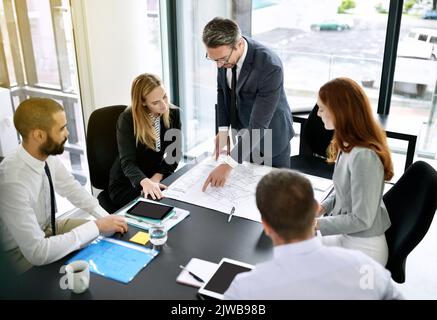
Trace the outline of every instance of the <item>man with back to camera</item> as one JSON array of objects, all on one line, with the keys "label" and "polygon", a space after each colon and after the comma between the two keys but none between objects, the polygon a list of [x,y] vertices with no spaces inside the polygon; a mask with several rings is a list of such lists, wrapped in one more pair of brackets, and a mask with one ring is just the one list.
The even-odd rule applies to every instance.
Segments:
[{"label": "man with back to camera", "polygon": [[[215,141],[215,159],[226,145],[228,157],[212,171],[204,183],[203,192],[210,185],[216,187],[223,187],[233,168],[243,161],[251,160],[257,163],[262,158],[264,164],[286,168],[290,168],[290,141],[294,134],[291,113],[285,93],[282,62],[276,54],[261,44],[247,37],[242,36],[239,26],[233,20],[216,17],[205,26],[203,33],[203,41],[207,50],[206,58],[216,63],[218,68],[217,79],[217,111],[219,131]],[[229,128],[239,131],[243,129],[248,129],[239,139],[237,144],[231,150],[228,137]],[[260,130],[260,137],[253,134],[256,130]],[[246,148],[244,144],[250,142],[250,147]],[[239,148],[241,153],[239,157]]]},{"label": "man with back to camera", "polygon": [[335,247],[324,246],[319,238],[315,237],[315,219],[319,206],[318,202],[314,198],[313,189],[308,179],[294,171],[282,169],[273,171],[262,178],[259,183],[256,190],[256,202],[261,215],[265,232],[272,240],[274,247],[274,259],[258,265],[252,271],[238,274],[224,295],[226,299],[245,299],[252,300],[259,299],[371,299],[404,299],[391,280],[391,274],[378,263],[366,255],[358,251]]},{"label": "man with back to camera", "polygon": [[[35,265],[45,265],[60,259],[71,252],[80,248],[92,241],[100,234],[108,236],[116,232],[124,233],[128,229],[124,217],[109,215],[87,191],[78,183],[56,155],[63,153],[68,134],[66,115],[61,105],[50,99],[32,98],[20,103],[14,115],[14,124],[23,140],[16,152],[6,157],[0,165],[0,213],[1,241],[7,256],[20,274]],[[63,219],[55,222],[55,190],[79,208],[93,215],[98,220],[92,221],[81,219]]]}]

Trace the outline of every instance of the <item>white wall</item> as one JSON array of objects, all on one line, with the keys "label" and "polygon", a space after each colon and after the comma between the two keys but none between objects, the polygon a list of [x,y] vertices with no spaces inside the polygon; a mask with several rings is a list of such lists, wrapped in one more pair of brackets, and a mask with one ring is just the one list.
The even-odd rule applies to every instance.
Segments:
[{"label": "white wall", "polygon": [[80,86],[85,122],[85,127],[92,111],[98,108],[109,105],[130,103],[130,89],[132,81],[139,74],[147,71],[147,64],[150,54],[147,49],[148,37],[147,33],[146,0],[76,0],[71,1],[79,77]]}]

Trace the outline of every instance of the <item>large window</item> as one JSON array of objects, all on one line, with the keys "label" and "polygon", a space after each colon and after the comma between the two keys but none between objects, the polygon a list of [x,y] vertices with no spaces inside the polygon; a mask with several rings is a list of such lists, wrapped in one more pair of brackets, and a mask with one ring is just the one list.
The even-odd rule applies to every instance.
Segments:
[{"label": "large window", "polygon": [[196,147],[203,151],[210,151],[212,145],[205,141],[214,135],[214,105],[216,101],[216,65],[204,60],[205,51],[201,38],[203,27],[214,16],[225,16],[237,20],[246,35],[250,35],[276,52],[283,61],[285,76],[285,86],[290,105],[293,111],[303,108],[311,108],[315,103],[319,87],[330,79],[340,76],[348,76],[363,84],[372,100],[373,106],[377,108],[387,21],[387,15],[379,14],[371,1],[355,1],[355,8],[345,8],[343,14],[339,14],[340,1],[315,0],[307,2],[303,5],[301,0],[287,0],[219,1],[192,1],[177,2],[179,17],[180,31],[178,40],[181,77],[181,100],[185,107],[186,125],[185,135],[188,150]]},{"label": "large window", "polygon": [[197,0],[189,0],[185,1],[177,1],[178,25],[178,45],[179,71],[180,77],[179,82],[180,104],[183,109],[184,125],[183,131],[187,156],[196,156],[200,153],[213,150],[213,138],[215,130],[215,106],[217,95],[216,79],[217,69],[216,65],[205,59],[205,48],[202,41],[202,35],[203,29],[207,22],[216,16],[223,16],[230,17],[231,7],[231,1]]},{"label": "large window", "polygon": [[387,25],[387,16],[379,14],[374,7],[374,2],[365,0],[349,1],[354,4],[343,8],[338,1],[317,0],[305,2],[304,6],[300,0],[286,0],[266,1],[254,0],[252,12],[252,37],[268,46],[278,53],[283,62],[285,75],[285,86],[290,105],[293,111],[303,108],[311,108],[315,103],[319,87],[332,78],[343,76],[350,77],[363,85],[376,111],[378,100],[386,29]]},{"label": "large window", "polygon": [[147,72],[153,73],[158,75],[162,78],[163,77],[162,62],[161,30],[160,21],[160,0],[147,0],[147,5],[146,22],[148,38],[146,39],[147,43],[147,47],[149,51],[148,54],[149,57],[147,63]]},{"label": "large window", "polygon": [[[133,77],[143,72],[155,73],[162,77],[162,66],[160,32],[160,0],[147,0],[133,1],[127,4],[123,1],[100,1],[84,2],[80,5],[69,0],[0,0],[0,85],[9,91],[14,111],[20,102],[30,97],[45,97],[53,99],[61,103],[66,111],[70,135],[64,153],[61,158],[66,166],[80,183],[90,189],[90,185],[86,155],[83,110],[79,90],[76,61],[85,61],[86,69],[82,76],[87,74],[88,70],[93,70],[93,85],[83,89],[87,92],[83,95],[93,95],[95,103],[102,107],[101,97],[107,96],[108,90],[118,91],[106,104],[129,103],[131,81]],[[76,14],[89,13],[76,20],[81,22],[76,31],[76,41],[78,41],[79,29],[90,37],[101,32],[103,36],[87,44],[81,32],[80,37],[82,47],[89,45],[87,51],[76,59],[76,47],[74,42],[71,9],[70,4],[76,4]],[[117,85],[108,89],[107,67],[111,65],[115,75],[123,81],[123,86]],[[68,201],[58,198],[58,213],[63,213],[72,207]],[[108,29],[113,35],[123,34],[123,40],[107,36]],[[92,112],[96,105],[87,106],[86,112]],[[115,11],[117,14],[116,18],[111,18]],[[0,105],[1,109],[11,106]],[[115,47],[120,50],[106,50]],[[119,61],[126,62],[120,67]]]},{"label": "large window", "polygon": [[[285,89],[292,111],[308,110],[314,106],[320,86],[331,79],[341,76],[350,77],[362,85],[370,99],[375,112],[383,101],[379,101],[380,96],[386,96],[386,87],[381,88],[381,83],[388,25],[388,16],[391,0],[355,0],[349,1],[321,0],[307,1],[295,0],[209,1],[193,1],[178,2],[177,18],[179,26],[178,49],[181,103],[184,107],[186,124],[184,131],[188,153],[195,155],[212,149],[211,139],[214,134],[214,105],[216,101],[216,66],[205,61],[201,36],[204,25],[215,16],[225,16],[237,21],[245,34],[266,45],[279,55],[284,65]],[[436,129],[437,106],[436,69],[437,42],[435,12],[435,1],[430,0],[404,1],[399,49],[401,53],[406,41],[408,54],[397,59],[390,116],[407,115],[399,124],[401,128],[403,123],[423,125],[416,150],[420,156],[435,157],[437,148]],[[399,166],[394,168],[397,175],[402,174],[407,145],[403,141],[388,139],[394,157],[400,156]],[[291,152],[297,152],[296,145]]]},{"label": "large window", "polygon": [[[20,102],[31,97],[44,97],[54,99],[63,106],[67,115],[68,127],[70,134],[64,153],[61,157],[64,163],[82,185],[89,185],[89,181],[86,161],[84,153],[85,148],[82,111],[79,96],[75,55],[72,31],[70,6],[68,0],[2,0],[0,7],[0,22],[2,41],[0,59],[7,72],[2,75],[2,86],[9,89],[14,111]],[[72,207],[70,203],[57,196],[58,214],[65,212]]]},{"label": "large window", "polygon": [[420,124],[420,134],[417,149],[419,155],[430,158],[435,158],[437,153],[437,36],[437,18],[436,1],[404,1],[404,5],[401,23],[400,35],[397,56],[393,92],[390,113],[408,116],[411,122]]},{"label": "large window", "polygon": [[[64,153],[61,158],[66,166],[80,183],[90,189],[90,185],[86,155],[84,122],[82,105],[79,93],[76,53],[73,32],[70,0],[0,0],[0,85],[9,90],[14,111],[20,102],[30,97],[45,97],[53,99],[61,103],[66,111],[70,135]],[[159,0],[144,0],[120,7],[118,19],[132,19],[131,12],[139,13],[135,18],[141,22],[130,30],[117,29],[116,31],[130,35],[134,34],[142,38],[134,39],[145,45],[142,51],[127,46],[123,49],[129,57],[125,59],[135,65],[132,57],[138,58],[140,67],[134,72],[135,76],[142,72],[151,72],[163,77],[161,53]],[[91,33],[100,30],[110,30],[113,25],[97,26],[90,22],[96,20],[106,22],[102,17],[89,17],[90,21],[83,19],[85,31]],[[98,79],[103,78],[97,61],[90,60],[86,67],[94,70],[93,75]],[[58,213],[62,213],[73,207],[66,199],[58,198]],[[114,40],[109,37],[100,40],[98,49],[93,47],[89,50],[104,51],[106,44],[111,44]],[[112,53],[116,54],[120,51],[106,53],[105,60],[117,67],[117,62]],[[125,90],[119,95],[129,97],[130,82],[134,79],[130,76]],[[99,4],[94,2],[94,6],[88,3],[83,3],[90,14]],[[106,8],[108,12],[122,4],[114,2],[111,8]],[[104,84],[100,82],[94,84],[95,89],[101,88]],[[116,105],[119,101],[108,102]],[[126,29],[132,28],[127,24]]]}]

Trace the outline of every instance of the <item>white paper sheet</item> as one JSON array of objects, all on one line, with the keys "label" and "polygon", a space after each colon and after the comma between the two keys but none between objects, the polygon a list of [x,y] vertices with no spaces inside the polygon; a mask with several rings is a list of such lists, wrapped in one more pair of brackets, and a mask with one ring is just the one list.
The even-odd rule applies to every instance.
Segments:
[{"label": "white paper sheet", "polygon": [[174,199],[219,211],[228,214],[234,206],[235,210],[234,216],[237,216],[260,222],[261,218],[255,202],[255,193],[256,185],[263,176],[272,170],[272,168],[248,163],[244,163],[233,169],[224,187],[220,188],[209,186],[205,192],[201,190],[204,183],[210,173],[218,164],[213,158],[208,158],[198,164],[170,185],[168,189],[163,192],[165,196]]},{"label": "white paper sheet", "polygon": [[[262,166],[246,162],[233,169],[224,187],[220,188],[209,186],[205,192],[201,190],[204,183],[210,173],[219,163],[212,158],[208,158],[198,164],[170,185],[168,189],[162,192],[166,197],[219,211],[229,215],[232,207],[236,207],[234,215],[251,220],[261,222],[261,217],[256,205],[255,196],[256,186],[262,177],[274,169],[267,166]],[[329,192],[332,186],[331,180],[305,174],[304,175],[309,179],[313,186],[316,200],[322,201]]]}]

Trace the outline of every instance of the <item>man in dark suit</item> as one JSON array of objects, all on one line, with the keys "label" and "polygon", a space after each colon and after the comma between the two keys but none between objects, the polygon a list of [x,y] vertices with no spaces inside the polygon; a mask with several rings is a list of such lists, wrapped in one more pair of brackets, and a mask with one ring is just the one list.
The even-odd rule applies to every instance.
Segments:
[{"label": "man in dark suit", "polygon": [[[203,40],[207,51],[206,58],[216,63],[218,68],[217,83],[217,112],[219,131],[216,137],[215,151],[217,159],[222,149],[227,146],[227,158],[211,172],[204,184],[203,191],[210,185],[220,187],[224,185],[233,168],[243,161],[250,161],[260,164],[289,168],[290,164],[290,141],[294,134],[292,123],[291,111],[287,101],[283,85],[284,81],[282,63],[278,56],[269,49],[254,40],[242,36],[239,26],[232,20],[216,17],[205,26],[203,33]],[[231,140],[237,138],[235,146],[231,149],[228,136],[231,127]]]}]

